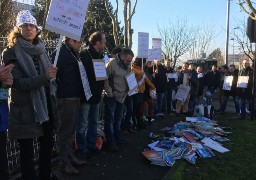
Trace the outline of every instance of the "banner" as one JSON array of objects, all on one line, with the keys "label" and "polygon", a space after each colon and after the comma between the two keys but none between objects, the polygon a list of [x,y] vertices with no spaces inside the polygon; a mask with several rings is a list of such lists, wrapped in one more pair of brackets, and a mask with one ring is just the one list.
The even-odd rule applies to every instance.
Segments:
[{"label": "banner", "polygon": [[137,57],[140,58],[148,58],[148,54],[149,40],[149,33],[139,32],[138,33],[138,53]]},{"label": "banner", "polygon": [[73,39],[79,41],[81,36],[84,23],[89,0],[52,0],[49,9],[46,21],[45,29],[46,27],[46,29],[68,37]]}]

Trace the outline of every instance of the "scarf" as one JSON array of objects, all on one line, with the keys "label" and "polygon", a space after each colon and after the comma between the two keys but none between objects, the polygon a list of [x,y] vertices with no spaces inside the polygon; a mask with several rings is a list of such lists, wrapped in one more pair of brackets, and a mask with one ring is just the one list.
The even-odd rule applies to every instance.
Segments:
[{"label": "scarf", "polygon": [[[39,38],[37,38],[38,42],[35,46],[22,38],[18,38],[14,48],[18,61],[17,61],[20,67],[25,73],[27,77],[31,77],[38,76],[32,57],[32,56],[36,56],[39,57],[39,66],[40,74],[44,75],[51,66],[50,60],[47,54],[46,54],[44,42]],[[32,104],[34,108],[35,120],[37,123],[41,124],[44,122],[49,120],[48,109],[47,105],[46,90],[44,86],[41,86],[40,88],[33,90],[31,90],[31,94]],[[54,95],[55,97],[56,89],[56,85],[55,81],[50,81],[49,83],[49,87],[50,95]]]}]

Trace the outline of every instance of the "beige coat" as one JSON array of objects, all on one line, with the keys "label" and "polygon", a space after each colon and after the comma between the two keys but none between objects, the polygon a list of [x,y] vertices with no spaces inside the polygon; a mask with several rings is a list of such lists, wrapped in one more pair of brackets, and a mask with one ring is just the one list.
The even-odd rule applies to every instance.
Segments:
[{"label": "beige coat", "polygon": [[127,82],[125,76],[129,74],[131,70],[130,67],[130,66],[126,68],[125,67],[122,63],[118,56],[115,56],[117,57],[113,59],[107,63],[106,67],[108,79],[106,81],[105,79],[104,87],[107,97],[114,97],[117,102],[123,103],[127,95],[129,89],[128,88]]}]

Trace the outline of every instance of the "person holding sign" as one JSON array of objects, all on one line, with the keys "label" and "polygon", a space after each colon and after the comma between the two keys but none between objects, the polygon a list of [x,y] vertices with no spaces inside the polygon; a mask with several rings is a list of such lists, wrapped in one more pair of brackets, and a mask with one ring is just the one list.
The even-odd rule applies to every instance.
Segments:
[{"label": "person holding sign", "polygon": [[[85,68],[87,75],[91,92],[92,92],[92,96],[87,100],[83,92],[82,94],[80,107],[79,114],[79,119],[77,128],[76,133],[76,137],[78,149],[78,154],[85,158],[87,154],[88,156],[88,151],[94,154],[103,153],[98,149],[96,148],[97,130],[97,126],[98,122],[100,105],[102,93],[104,86],[104,80],[98,80],[97,82],[93,64],[93,59],[101,59],[104,57],[102,53],[105,49],[106,39],[104,34],[100,32],[96,32],[91,34],[89,38],[87,45],[84,50],[82,50],[80,54],[81,60]],[[105,63],[104,66],[105,69]]]},{"label": "person holding sign", "polygon": [[[58,71],[57,75],[56,80],[58,86],[57,91],[57,98],[59,121],[59,153],[60,159],[61,171],[69,175],[76,175],[79,173],[78,170],[73,167],[73,165],[84,165],[85,161],[80,160],[75,157],[72,146],[73,141],[73,137],[75,132],[78,119],[79,110],[80,102],[80,98],[83,92],[82,80],[80,75],[78,62],[79,60],[79,52],[82,42],[74,40],[68,37],[64,37],[64,40],[61,45],[57,63]],[[55,58],[56,54],[56,49],[51,56],[53,62]]]},{"label": "person holding sign", "polygon": [[[249,108],[251,112],[252,111],[251,107],[253,102],[252,97],[253,78],[253,71],[254,71],[250,66],[249,60],[243,60],[242,65],[242,67],[240,71],[239,72],[237,87],[238,87],[238,97],[240,105],[241,110],[241,114],[240,114],[242,118],[245,118],[246,114],[246,102],[250,103],[249,104]],[[239,76],[243,77],[247,77],[248,81],[242,83],[245,84],[247,85],[245,86],[240,86],[239,82],[240,77]]]},{"label": "person holding sign", "polygon": [[38,179],[34,168],[34,152],[33,139],[38,138],[40,147],[39,156],[39,179],[51,179],[51,156],[53,145],[53,121],[51,111],[49,107],[49,94],[55,96],[56,85],[54,79],[57,73],[57,68],[52,66],[45,49],[45,44],[39,36],[40,32],[39,27],[36,20],[27,9],[18,13],[16,20],[16,25],[10,33],[8,37],[8,46],[4,51],[2,56],[5,64],[11,62],[15,64],[12,71],[13,80],[13,84],[11,88],[11,96],[9,125],[8,136],[11,139],[17,139],[20,149],[20,164],[22,177],[24,180],[31,179]]},{"label": "person holding sign", "polygon": [[108,79],[104,82],[104,88],[106,92],[105,105],[105,115],[104,132],[105,132],[107,148],[114,153],[120,149],[116,146],[115,142],[123,144],[127,142],[122,138],[121,123],[123,116],[123,108],[124,102],[129,90],[127,82],[125,77],[130,73],[130,65],[134,55],[131,49],[122,49],[121,53],[116,54],[116,57],[112,60],[108,62],[106,66],[107,70]]},{"label": "person holding sign", "polygon": [[[234,66],[230,66],[229,70],[226,74],[225,72],[223,88],[224,92],[224,96],[223,101],[220,108],[220,114],[224,114],[227,104],[227,102],[229,98],[230,95],[231,97],[232,95],[235,106],[236,112],[238,115],[240,111],[239,102],[237,98],[237,88],[238,72],[236,72]],[[227,83],[231,84],[231,89],[230,87],[226,88],[225,89],[225,84]],[[228,78],[232,79],[231,80],[231,82],[225,82],[229,80]]]},{"label": "person holding sign", "polygon": [[145,87],[146,83],[150,88],[151,90],[155,90],[155,87],[148,78],[145,74],[144,70],[143,72],[141,67],[142,65],[142,58],[136,58],[131,68],[131,69],[135,74],[136,79],[138,84],[139,91],[137,94],[133,95],[133,108],[135,118],[136,116],[137,124],[134,125],[137,126],[138,129],[145,129],[146,127],[145,121],[144,123],[143,121],[144,109],[142,103],[143,105]]}]

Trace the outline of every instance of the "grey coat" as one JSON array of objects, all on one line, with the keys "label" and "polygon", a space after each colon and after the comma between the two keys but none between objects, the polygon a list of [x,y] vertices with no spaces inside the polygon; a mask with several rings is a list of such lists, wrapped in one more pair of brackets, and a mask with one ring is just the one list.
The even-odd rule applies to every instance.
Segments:
[{"label": "grey coat", "polygon": [[[18,63],[15,63],[15,66],[12,71],[13,79],[13,85],[11,89],[10,117],[8,134],[10,139],[22,139],[39,137],[43,135],[43,130],[42,126],[35,122],[35,117],[33,107],[32,105],[31,90],[44,86],[46,87],[48,85],[48,81],[45,74],[40,75],[29,78],[27,77],[20,67]],[[8,62],[12,58],[17,58],[13,49],[7,49],[3,52],[2,56],[4,63]]]}]

